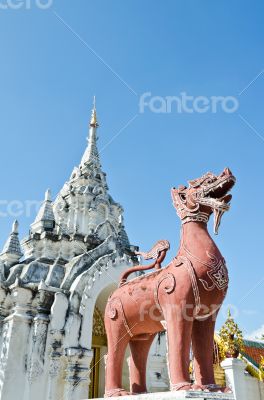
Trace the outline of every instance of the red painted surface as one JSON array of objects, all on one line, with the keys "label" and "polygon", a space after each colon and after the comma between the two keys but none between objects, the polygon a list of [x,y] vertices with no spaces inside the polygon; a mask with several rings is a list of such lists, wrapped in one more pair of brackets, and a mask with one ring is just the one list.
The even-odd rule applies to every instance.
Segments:
[{"label": "red painted surface", "polygon": [[[150,347],[156,334],[166,328],[168,343],[168,363],[171,386],[171,390],[206,389],[211,391],[220,390],[215,385],[213,369],[213,352],[215,319],[225,297],[228,285],[228,276],[225,261],[207,229],[207,222],[213,212],[215,219],[215,233],[217,233],[223,213],[228,210],[231,197],[228,193],[235,183],[235,178],[227,167],[219,176],[209,173],[200,178],[189,182],[189,187],[181,186],[177,189],[172,189],[173,202],[177,212],[182,221],[182,230],[180,246],[177,255],[166,268],[160,268],[169,246],[167,241],[159,241],[149,253],[142,253],[148,260],[151,256],[156,259],[149,267],[141,266],[130,269],[122,275],[119,287],[108,300],[105,315],[105,323],[108,340],[108,355],[106,365],[106,397],[121,396],[146,392],[146,363]],[[125,351],[128,343],[131,351],[130,364],[130,372],[131,394],[122,389],[122,367]],[[189,359],[191,342],[194,354],[195,384],[191,384],[189,374]],[[128,281],[127,280],[130,273],[155,267],[156,271]]]}]

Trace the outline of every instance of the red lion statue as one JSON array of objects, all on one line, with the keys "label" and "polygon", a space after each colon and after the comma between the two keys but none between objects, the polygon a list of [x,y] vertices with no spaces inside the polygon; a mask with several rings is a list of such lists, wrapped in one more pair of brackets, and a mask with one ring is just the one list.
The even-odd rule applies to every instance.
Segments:
[{"label": "red lion statue", "polygon": [[[108,355],[106,361],[106,380],[105,397],[124,396],[129,394],[146,393],[146,366],[149,349],[157,333],[166,330],[168,345],[168,363],[171,391],[186,390],[229,391],[215,384],[213,366],[213,352],[215,320],[226,294],[228,286],[228,274],[224,258],[208,232],[207,225],[210,215],[214,213],[214,230],[217,234],[223,213],[228,210],[232,196],[228,193],[235,183],[235,178],[227,167],[219,176],[210,173],[189,182],[189,187],[181,186],[172,189],[173,203],[182,222],[180,247],[176,256],[165,269],[160,267],[169,247],[169,241],[159,241],[149,253],[139,253],[146,259],[154,258],[154,262],[149,266],[138,266],[130,269],[121,276],[120,285],[108,300],[105,313],[105,323],[108,341]],[[126,392],[122,387],[122,368],[125,351],[128,343],[131,351],[130,362],[130,393]],[[191,343],[194,359],[195,383],[190,382],[189,368]],[[154,271],[127,281],[128,276],[132,273],[154,268]]]}]

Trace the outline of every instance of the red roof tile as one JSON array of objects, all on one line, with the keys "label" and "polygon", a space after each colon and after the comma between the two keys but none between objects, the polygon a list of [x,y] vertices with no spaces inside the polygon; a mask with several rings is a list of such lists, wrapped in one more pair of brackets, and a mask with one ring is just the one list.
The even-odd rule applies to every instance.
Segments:
[{"label": "red roof tile", "polygon": [[258,341],[244,340],[244,351],[240,353],[245,357],[253,364],[258,368],[261,360],[261,356],[263,356],[264,358],[264,342]]}]

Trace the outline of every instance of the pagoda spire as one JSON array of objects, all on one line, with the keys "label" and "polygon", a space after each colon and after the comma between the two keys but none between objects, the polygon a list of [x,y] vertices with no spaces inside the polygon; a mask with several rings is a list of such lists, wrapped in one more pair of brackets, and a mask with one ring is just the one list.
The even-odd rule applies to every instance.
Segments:
[{"label": "pagoda spire", "polygon": [[9,265],[11,266],[17,263],[22,256],[23,256],[18,235],[18,227],[19,225],[17,220],[15,220],[12,227],[12,230],[5,244],[2,252],[0,256],[1,260],[5,262]]},{"label": "pagoda spire", "polygon": [[31,231],[34,233],[41,233],[44,231],[51,231],[54,229],[55,225],[55,219],[54,215],[52,202],[51,197],[51,192],[49,188],[45,193],[45,197],[44,201],[41,206],[34,222],[31,226]]},{"label": "pagoda spire", "polygon": [[97,133],[97,129],[99,125],[98,122],[96,108],[96,100],[94,95],[92,112],[89,127],[88,145],[84,154],[81,161],[81,165],[89,164],[93,163],[99,165],[100,165],[99,154],[97,146],[97,139],[98,141]]},{"label": "pagoda spire", "polygon": [[99,126],[97,118],[96,107],[96,98],[94,95],[93,102],[93,106],[91,118],[90,123],[90,127],[95,127],[97,128]]}]

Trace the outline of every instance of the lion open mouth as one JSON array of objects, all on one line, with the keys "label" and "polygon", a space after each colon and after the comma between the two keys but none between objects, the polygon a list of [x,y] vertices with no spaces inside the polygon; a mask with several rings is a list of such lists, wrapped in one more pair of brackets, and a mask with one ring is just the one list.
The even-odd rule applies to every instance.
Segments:
[{"label": "lion open mouth", "polygon": [[233,196],[229,192],[234,185],[236,180],[229,169],[227,167],[222,174],[213,182],[205,193],[203,197],[199,199],[199,203],[209,207],[213,210],[214,214],[214,233],[218,235],[218,230],[220,225],[223,214],[230,209],[230,202]]}]

